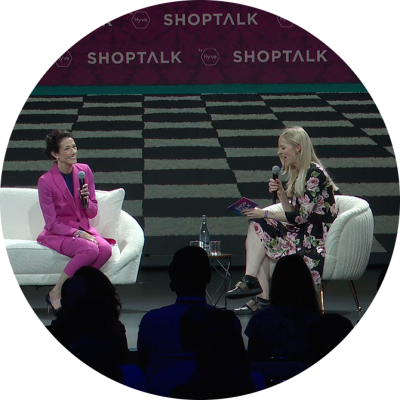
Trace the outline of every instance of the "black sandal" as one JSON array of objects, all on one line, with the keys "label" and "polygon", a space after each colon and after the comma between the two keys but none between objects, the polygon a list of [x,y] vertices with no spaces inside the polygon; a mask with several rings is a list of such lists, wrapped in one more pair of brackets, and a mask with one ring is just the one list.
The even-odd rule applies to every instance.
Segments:
[{"label": "black sandal", "polygon": [[254,314],[255,312],[259,310],[267,307],[270,305],[270,301],[265,299],[262,299],[258,297],[253,297],[252,299],[245,304],[240,307],[234,309],[235,314],[244,315]]},{"label": "black sandal", "polygon": [[261,287],[257,278],[247,275],[245,275],[235,286],[235,287],[226,293],[225,297],[229,299],[249,297],[252,296],[257,295],[263,292]]}]

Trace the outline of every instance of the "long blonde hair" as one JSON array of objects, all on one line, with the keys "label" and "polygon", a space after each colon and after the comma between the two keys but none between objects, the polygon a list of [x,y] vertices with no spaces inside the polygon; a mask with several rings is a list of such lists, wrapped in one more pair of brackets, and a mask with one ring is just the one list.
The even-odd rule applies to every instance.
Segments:
[{"label": "long blonde hair", "polygon": [[[281,162],[283,166],[283,174],[287,174],[289,178],[287,184],[286,194],[291,197],[295,194],[302,197],[304,195],[307,172],[312,162],[317,164],[323,168],[322,164],[316,155],[310,138],[306,131],[300,126],[286,127],[279,136],[284,139],[294,147],[298,147],[300,145],[301,149],[297,163],[298,168],[292,165],[289,168],[285,167],[283,160],[281,158]],[[332,185],[335,192],[338,188],[328,175],[328,178]]]}]

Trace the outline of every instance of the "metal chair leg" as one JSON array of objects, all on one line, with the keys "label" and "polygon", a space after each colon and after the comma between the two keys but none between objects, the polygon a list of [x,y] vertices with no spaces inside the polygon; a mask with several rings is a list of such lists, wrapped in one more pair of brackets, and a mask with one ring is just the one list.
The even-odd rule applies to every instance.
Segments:
[{"label": "metal chair leg", "polygon": [[353,280],[349,281],[350,286],[353,296],[354,299],[357,307],[357,311],[362,311],[362,307],[360,306],[356,290]]},{"label": "metal chair leg", "polygon": [[321,308],[321,312],[324,313],[324,281],[321,280],[320,291],[320,296]]}]

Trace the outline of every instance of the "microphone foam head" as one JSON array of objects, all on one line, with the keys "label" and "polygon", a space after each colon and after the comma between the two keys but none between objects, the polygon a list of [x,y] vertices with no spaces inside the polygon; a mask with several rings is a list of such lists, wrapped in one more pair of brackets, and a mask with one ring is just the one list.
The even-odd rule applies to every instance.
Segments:
[{"label": "microphone foam head", "polygon": [[85,172],[83,171],[79,171],[78,174],[78,178],[82,180],[83,179],[85,178]]},{"label": "microphone foam head", "polygon": [[273,174],[277,175],[279,174],[281,170],[279,166],[275,165],[276,166],[273,166],[272,170]]}]

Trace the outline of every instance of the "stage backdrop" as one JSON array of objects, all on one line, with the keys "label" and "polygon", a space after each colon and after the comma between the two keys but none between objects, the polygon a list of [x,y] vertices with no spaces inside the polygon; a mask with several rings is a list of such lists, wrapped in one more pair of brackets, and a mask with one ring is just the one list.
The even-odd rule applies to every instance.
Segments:
[{"label": "stage backdrop", "polygon": [[52,166],[43,156],[44,137],[50,129],[72,129],[79,148],[79,161],[89,164],[93,170],[98,189],[126,188],[126,197],[123,208],[138,220],[145,232],[146,241],[142,266],[168,265],[174,252],[197,237],[203,213],[207,215],[212,239],[222,240],[222,251],[233,253],[233,265],[244,265],[247,220],[230,212],[226,207],[244,195],[265,206],[272,203],[267,184],[272,166],[280,163],[276,154],[277,138],[282,127],[299,124],[309,132],[318,155],[340,188],[340,193],[362,197],[370,203],[375,218],[375,231],[371,263],[385,263],[390,260],[397,232],[399,205],[398,177],[393,149],[385,125],[373,100],[356,75],[334,51],[305,30],[280,17],[254,8],[228,3],[204,1],[191,1],[165,4],[133,12],[105,24],[62,53],[40,80],[23,108],[12,133],[4,162],[2,186],[36,187],[39,176]]}]

